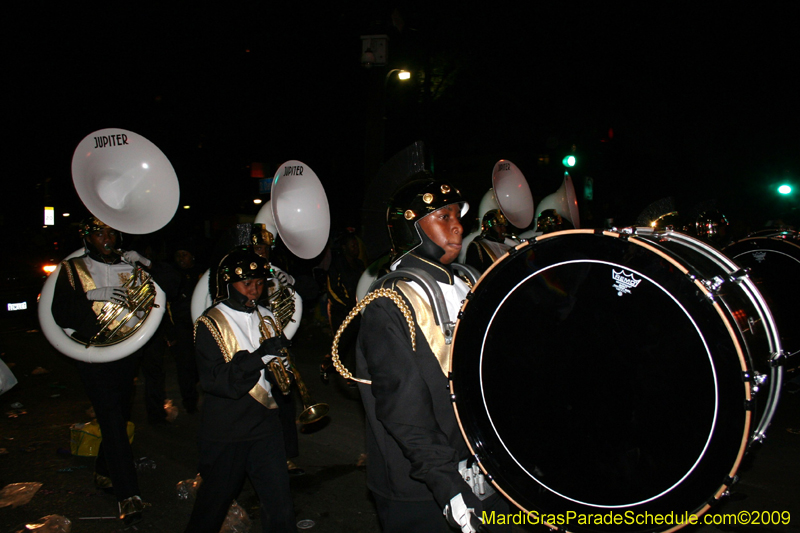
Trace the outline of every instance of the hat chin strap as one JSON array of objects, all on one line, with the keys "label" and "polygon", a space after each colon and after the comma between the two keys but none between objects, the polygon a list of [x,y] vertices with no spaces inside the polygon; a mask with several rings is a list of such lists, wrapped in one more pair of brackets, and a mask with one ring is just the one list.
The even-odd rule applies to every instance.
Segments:
[{"label": "hat chin strap", "polygon": [[222,301],[233,310],[250,313],[256,309],[256,306],[248,307],[249,298],[240,292],[229,283],[227,284],[228,298]]},{"label": "hat chin strap", "polygon": [[435,262],[441,264],[441,258],[445,255],[445,250],[431,240],[430,238],[417,223],[416,225],[420,236],[422,240],[421,244],[412,250],[416,255]]}]

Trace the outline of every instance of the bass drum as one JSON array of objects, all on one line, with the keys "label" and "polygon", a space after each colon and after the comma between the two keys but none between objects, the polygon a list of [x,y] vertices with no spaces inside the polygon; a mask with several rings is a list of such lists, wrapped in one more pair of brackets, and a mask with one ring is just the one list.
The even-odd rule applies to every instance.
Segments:
[{"label": "bass drum", "polygon": [[[730,259],[697,239],[675,232],[637,228],[621,231],[570,230],[545,234],[509,252],[483,275],[463,305],[453,341],[450,384],[457,418],[472,453],[494,486],[525,512],[549,517],[548,526],[569,531],[648,531],[673,528],[683,513],[701,514],[728,489],[751,442],[762,438],[776,407],[784,369],[769,365],[781,348],[773,318],[755,284]],[[644,513],[672,515],[672,525],[657,526]],[[587,521],[587,517],[610,514],[617,522]]]},{"label": "bass drum", "polygon": [[786,363],[790,366],[797,366],[797,361],[800,357],[800,332],[797,327],[796,312],[797,303],[800,302],[800,233],[787,231],[769,231],[754,234],[726,246],[722,251],[742,267],[748,269],[749,274],[765,298],[775,318],[781,337],[783,349],[790,358]]}]

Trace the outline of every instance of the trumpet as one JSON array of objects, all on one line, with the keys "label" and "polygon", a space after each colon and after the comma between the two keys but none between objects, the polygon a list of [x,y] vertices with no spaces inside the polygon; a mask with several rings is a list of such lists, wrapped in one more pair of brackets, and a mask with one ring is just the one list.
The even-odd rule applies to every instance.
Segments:
[{"label": "trumpet", "polygon": [[[303,410],[297,418],[298,422],[304,425],[315,422],[325,417],[329,411],[329,405],[324,403],[316,403],[311,397],[307,387],[304,382],[287,349],[283,348],[280,355],[287,360],[289,371],[279,358],[274,358],[269,361],[268,366],[283,395],[287,395],[291,392],[292,374],[303,404]],[[260,343],[273,336],[271,331],[280,336],[282,329],[271,316],[263,316],[256,306],[256,311],[260,320],[259,328],[261,333]]]}]

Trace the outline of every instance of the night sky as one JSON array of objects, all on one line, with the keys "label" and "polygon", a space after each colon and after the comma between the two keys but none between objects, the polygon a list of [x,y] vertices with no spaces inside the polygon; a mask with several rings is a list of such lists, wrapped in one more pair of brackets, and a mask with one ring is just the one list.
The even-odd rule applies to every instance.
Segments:
[{"label": "night sky", "polygon": [[[475,203],[491,185],[491,171],[497,159],[510,159],[524,172],[537,202],[561,184],[560,160],[575,144],[580,164],[572,173],[578,185],[589,175],[595,183],[595,199],[585,205],[596,228],[607,218],[630,225],[641,210],[660,198],[673,197],[683,213],[712,200],[736,223],[755,229],[767,220],[790,213],[792,205],[770,196],[769,186],[783,179],[800,180],[797,36],[788,2],[749,6],[730,3],[677,4],[573,2],[516,2],[509,8],[502,2],[349,2],[344,4],[228,2],[211,7],[175,2],[152,8],[133,3],[91,3],[54,8],[48,5],[13,7],[6,20],[7,112],[12,124],[4,149],[6,165],[1,223],[5,234],[12,225],[39,227],[44,201],[83,215],[70,175],[71,154],[82,138],[99,129],[113,127],[134,131],[154,142],[170,159],[180,180],[182,203],[192,203],[195,216],[208,219],[227,213],[254,214],[257,188],[248,166],[260,161],[269,175],[283,161],[298,158],[319,174],[330,202],[334,227],[357,224],[365,187],[365,138],[385,71],[405,67],[415,76],[406,86],[392,79],[386,85],[386,158],[416,140],[425,141],[436,175],[453,181]],[[361,35],[390,34],[388,67],[368,70],[360,66]]]}]

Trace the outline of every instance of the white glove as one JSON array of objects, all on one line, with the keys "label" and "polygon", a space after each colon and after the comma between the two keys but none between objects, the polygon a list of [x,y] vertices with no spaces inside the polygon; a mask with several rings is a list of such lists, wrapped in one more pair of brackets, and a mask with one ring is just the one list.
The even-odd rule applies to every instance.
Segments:
[{"label": "white glove", "polygon": [[445,506],[444,514],[448,522],[461,528],[462,533],[477,533],[482,525],[479,518],[474,513],[474,509],[468,508],[460,492],[450,500],[449,504]]},{"label": "white glove", "polygon": [[102,287],[87,291],[86,294],[87,299],[91,301],[109,301],[118,304],[127,304],[127,294],[125,290],[119,287]]},{"label": "white glove", "polygon": [[295,282],[294,278],[292,276],[278,268],[273,266],[271,269],[272,270],[273,278],[279,281],[281,285],[288,285],[293,286]]},{"label": "white glove", "polygon": [[132,264],[138,262],[146,267],[150,267],[151,261],[147,258],[141,255],[135,251],[126,251],[122,254],[124,259],[128,262]]}]

